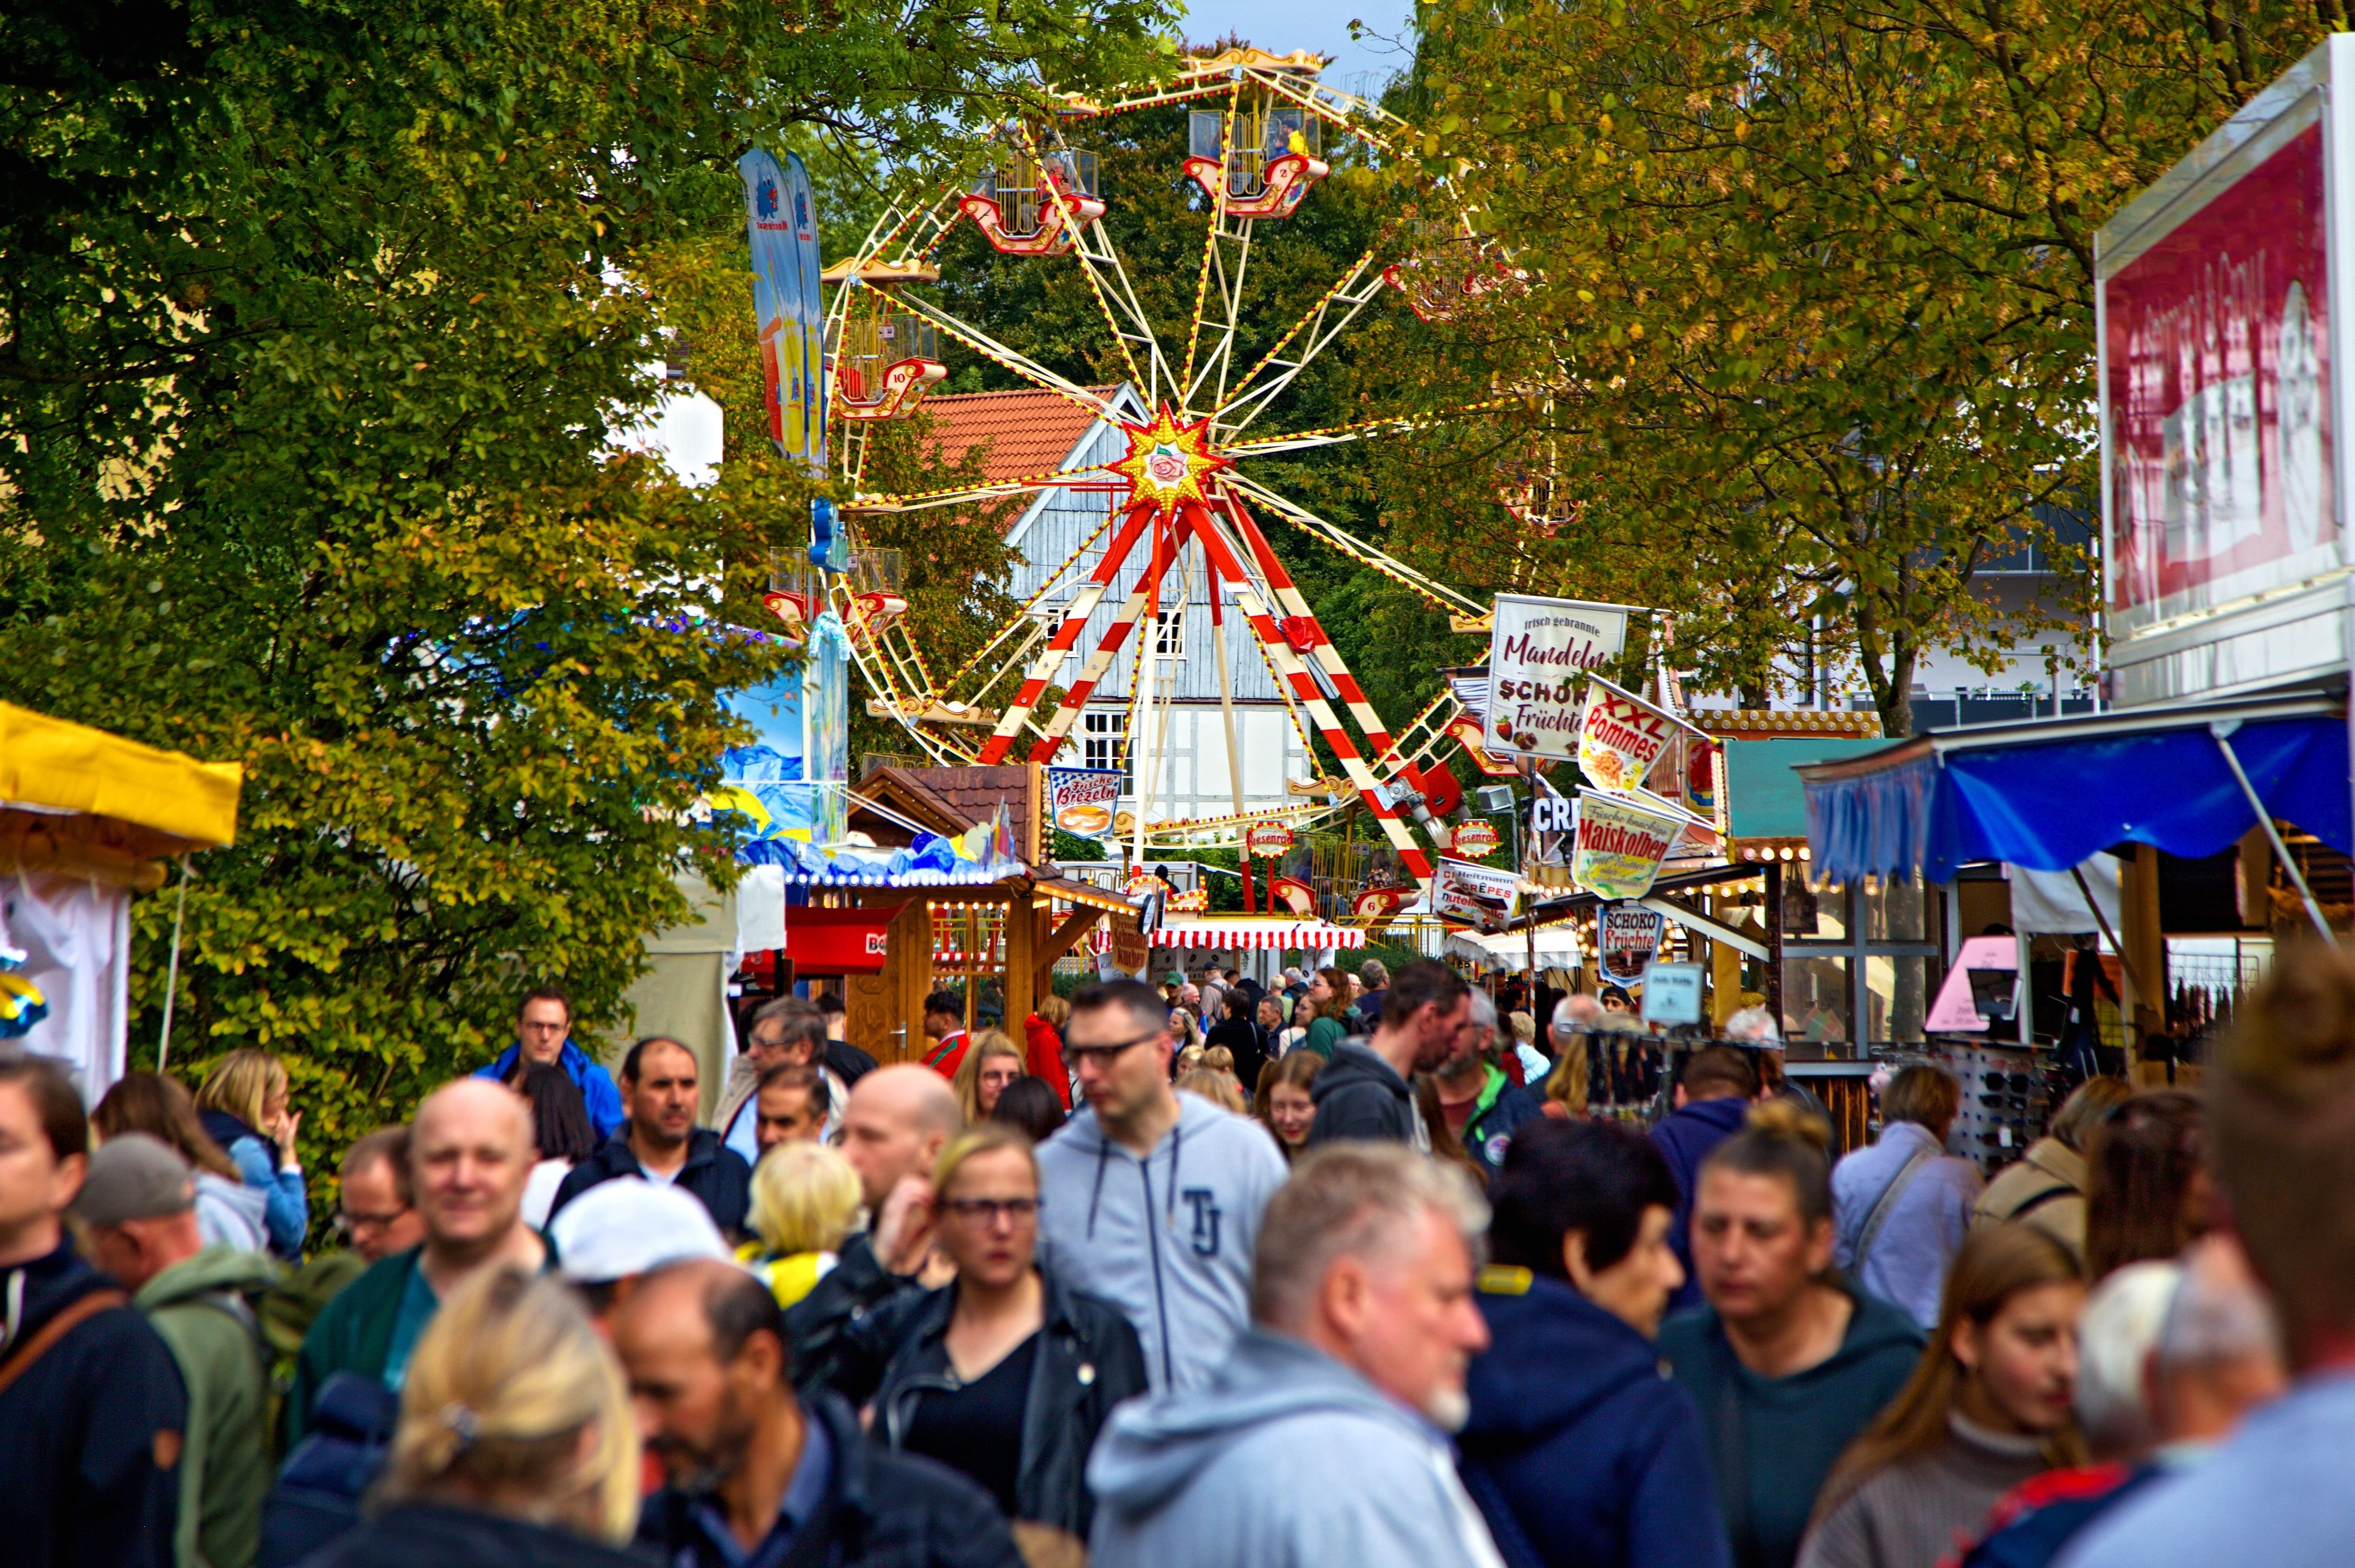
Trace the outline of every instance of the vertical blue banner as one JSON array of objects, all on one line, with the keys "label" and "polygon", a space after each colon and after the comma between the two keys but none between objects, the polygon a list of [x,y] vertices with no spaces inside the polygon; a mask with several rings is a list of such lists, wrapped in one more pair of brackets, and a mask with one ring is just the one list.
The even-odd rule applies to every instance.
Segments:
[{"label": "vertical blue banner", "polygon": [[[807,460],[810,426],[805,304],[815,287],[815,278],[806,288],[802,276],[805,248],[799,239],[793,209],[795,190],[785,170],[766,152],[756,147],[739,159],[739,171],[744,186],[758,341],[764,382],[764,417],[769,432],[783,456]],[[806,174],[802,175],[802,207],[807,208]],[[815,231],[806,251],[815,255]]]}]

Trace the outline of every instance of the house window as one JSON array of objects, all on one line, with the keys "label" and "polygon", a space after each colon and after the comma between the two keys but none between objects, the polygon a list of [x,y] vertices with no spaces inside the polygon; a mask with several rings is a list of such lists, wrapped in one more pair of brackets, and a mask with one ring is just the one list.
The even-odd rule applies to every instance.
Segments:
[{"label": "house window", "polygon": [[1082,737],[1083,766],[1093,769],[1119,769],[1127,773],[1126,722],[1128,715],[1124,709],[1090,709],[1082,713]]},{"label": "house window", "polygon": [[1185,606],[1181,605],[1157,613],[1155,619],[1154,651],[1156,656],[1185,657]]}]

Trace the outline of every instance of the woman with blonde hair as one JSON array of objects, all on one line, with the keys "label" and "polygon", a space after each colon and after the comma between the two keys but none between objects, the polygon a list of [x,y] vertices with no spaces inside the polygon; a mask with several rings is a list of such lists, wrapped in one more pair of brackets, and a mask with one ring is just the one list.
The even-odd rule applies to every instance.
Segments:
[{"label": "woman with blonde hair", "polygon": [[282,1061],[268,1052],[248,1047],[231,1051],[214,1066],[197,1093],[196,1101],[204,1132],[229,1155],[247,1187],[262,1192],[266,1197],[265,1225],[271,1252],[290,1261],[300,1257],[308,1224],[307,1197],[296,1147],[301,1115],[291,1112],[289,1076]]},{"label": "woman with blonde hair", "polygon": [[405,1376],[400,1417],[371,1520],[306,1562],[315,1568],[392,1568],[430,1562],[436,1568],[480,1568],[524,1563],[556,1568],[616,1568],[640,1560],[619,1550],[632,1538],[638,1510],[640,1447],[621,1370],[571,1292],[554,1279],[506,1267],[481,1271],[445,1297],[418,1341]]},{"label": "woman with blonde hair", "polygon": [[1250,1112],[1232,1073],[1198,1065],[1180,1075],[1174,1086],[1178,1090],[1192,1093],[1234,1115],[1244,1115]]},{"label": "woman with blonde hair", "polygon": [[1030,1144],[1017,1129],[994,1122],[971,1128],[949,1143],[934,1166],[931,1211],[940,1247],[956,1265],[954,1283],[924,1295],[897,1296],[848,1330],[855,1348],[834,1385],[857,1403],[872,1397],[872,1435],[893,1449],[925,1455],[962,1472],[993,1495],[1006,1516],[1034,1539],[1041,1528],[1073,1551],[1086,1541],[1093,1506],[1082,1476],[1089,1451],[1114,1406],[1147,1390],[1146,1373],[1135,1332],[1116,1305],[1063,1284],[1038,1264],[1039,1172]]},{"label": "woman with blonde hair", "polygon": [[1889,1407],[1844,1453],[1818,1496],[1811,1531],[1798,1559],[1800,1568],[1931,1568],[1952,1553],[1957,1535],[1977,1531],[1992,1505],[2012,1488],[2049,1469],[2085,1463],[2073,1413],[2078,1366],[2077,1325],[2086,1292],[2076,1256],[2059,1239],[2025,1224],[2007,1223],[1973,1232],[1957,1253],[1947,1279],[1938,1321],[1913,1376]]},{"label": "woman with blonde hair", "polygon": [[978,1030],[951,1082],[968,1125],[987,1120],[1005,1087],[1026,1073],[1026,1063],[1023,1050],[1001,1030]]},{"label": "woman with blonde hair", "polygon": [[840,1246],[857,1222],[863,1194],[856,1170],[838,1148],[817,1143],[792,1141],[773,1146],[752,1169],[749,1223],[758,1239],[742,1246],[736,1255],[769,1285],[781,1308],[794,1306],[835,1266]]}]

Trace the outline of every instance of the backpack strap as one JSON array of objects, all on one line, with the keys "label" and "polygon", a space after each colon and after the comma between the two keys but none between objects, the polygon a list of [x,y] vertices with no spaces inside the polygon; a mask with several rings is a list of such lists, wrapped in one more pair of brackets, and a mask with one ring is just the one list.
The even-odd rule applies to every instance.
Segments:
[{"label": "backpack strap", "polygon": [[116,1289],[100,1289],[85,1295],[56,1314],[30,1339],[22,1343],[0,1363],[0,1393],[5,1392],[44,1354],[85,1320],[101,1312],[131,1305],[127,1294]]},{"label": "backpack strap", "polygon": [[1883,1190],[1867,1219],[1853,1252],[1850,1271],[1853,1276],[1859,1278],[1874,1245],[1900,1200],[1922,1168],[1936,1157],[1941,1151],[1934,1145],[1918,1148]]},{"label": "backpack strap", "polygon": [[2015,1206],[2005,1218],[2009,1221],[2016,1221],[2052,1201],[2066,1198],[2082,1196],[2075,1187],[2063,1183],[2057,1183],[2040,1191]]}]

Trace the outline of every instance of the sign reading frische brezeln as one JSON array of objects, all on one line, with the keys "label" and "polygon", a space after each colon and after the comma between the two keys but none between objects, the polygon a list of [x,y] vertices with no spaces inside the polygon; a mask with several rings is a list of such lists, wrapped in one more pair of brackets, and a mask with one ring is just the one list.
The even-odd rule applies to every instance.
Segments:
[{"label": "sign reading frische brezeln", "polygon": [[1614,662],[1624,651],[1633,607],[1508,594],[1495,599],[1485,720],[1487,749],[1493,753],[1566,760],[1577,754],[1586,692],[1585,673]]}]

